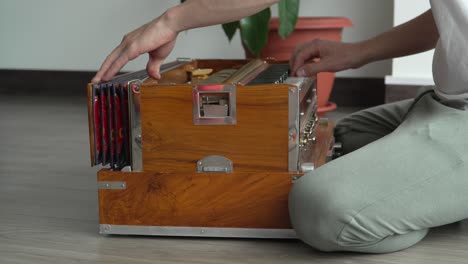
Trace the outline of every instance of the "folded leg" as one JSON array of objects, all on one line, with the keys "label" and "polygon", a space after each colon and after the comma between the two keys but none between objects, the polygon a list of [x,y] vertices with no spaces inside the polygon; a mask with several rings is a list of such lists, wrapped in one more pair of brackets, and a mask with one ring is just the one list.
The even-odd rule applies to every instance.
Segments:
[{"label": "folded leg", "polygon": [[[429,228],[462,220],[468,217],[468,139],[468,110],[450,108],[434,99],[432,94],[426,94],[414,106],[401,125],[388,135],[374,131],[362,131],[379,136],[377,141],[359,143],[365,146],[324,165],[299,179],[291,190],[289,202],[291,221],[298,235],[303,241],[320,250],[327,251],[351,251],[375,253],[384,253],[404,249],[415,244],[425,236]],[[354,133],[358,130],[354,125],[350,133]]]}]

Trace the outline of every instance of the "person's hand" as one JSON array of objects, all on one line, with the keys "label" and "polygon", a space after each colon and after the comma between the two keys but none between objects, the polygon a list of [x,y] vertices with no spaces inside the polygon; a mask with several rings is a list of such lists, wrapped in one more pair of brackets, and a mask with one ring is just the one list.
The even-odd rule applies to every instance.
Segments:
[{"label": "person's hand", "polygon": [[315,40],[298,45],[293,52],[290,59],[290,67],[292,75],[304,77],[307,76],[313,76],[320,72],[335,72],[348,69],[361,67],[365,63],[361,51],[362,49],[359,44],[354,44],[331,41],[327,40],[315,39]]},{"label": "person's hand", "polygon": [[92,80],[93,83],[97,83],[101,81],[107,81],[113,77],[126,63],[144,53],[149,53],[149,58],[147,68],[148,74],[152,77],[159,79],[160,75],[159,70],[160,66],[170,53],[174,47],[176,38],[178,33],[167,25],[161,17],[150,22],[127,34],[120,43],[105,60],[96,75]]}]

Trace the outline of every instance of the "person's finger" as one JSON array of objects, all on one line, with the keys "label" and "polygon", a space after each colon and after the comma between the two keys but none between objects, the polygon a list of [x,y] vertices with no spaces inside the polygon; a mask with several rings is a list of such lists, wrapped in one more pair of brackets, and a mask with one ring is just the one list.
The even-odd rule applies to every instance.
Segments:
[{"label": "person's finger", "polygon": [[103,74],[102,79],[104,81],[108,81],[117,73],[118,73],[129,60],[127,56],[125,54],[121,54],[109,67],[107,71]]},{"label": "person's finger", "polygon": [[156,79],[160,79],[161,78],[160,71],[160,67],[163,61],[151,56],[150,54],[149,59],[146,68],[148,75]]},{"label": "person's finger", "polygon": [[296,46],[291,54],[289,61],[289,65],[290,67],[291,73],[295,73],[293,71],[294,68],[297,68],[295,64],[296,58],[300,51],[302,50],[306,43],[303,43]]},{"label": "person's finger", "polygon": [[299,48],[294,56],[294,58],[292,62],[292,67],[291,71],[293,74],[297,74],[298,69],[302,67],[306,62],[315,58],[320,58],[320,53],[319,40],[314,40]]},{"label": "person's finger", "polygon": [[296,75],[300,77],[312,77],[316,75],[321,72],[326,72],[330,71],[330,67],[328,66],[326,62],[320,61],[316,61],[318,62],[314,62],[306,64],[301,67],[297,70]]},{"label": "person's finger", "polygon": [[165,60],[169,55],[173,49],[175,45],[175,40],[172,40],[157,49],[150,52],[149,53],[149,60],[147,66],[147,71],[150,76],[157,79],[161,78],[160,72],[160,67]]},{"label": "person's finger", "polygon": [[106,73],[110,66],[114,63],[115,59],[119,57],[122,49],[122,44],[121,44],[115,48],[107,57],[94,77],[93,76],[92,83],[97,83],[101,81],[104,74],[105,73]]},{"label": "person's finger", "polygon": [[312,55],[312,51],[316,50],[315,45],[315,44],[312,40],[312,42],[303,43],[302,45],[296,47],[295,51],[294,51],[290,61],[291,69],[291,73],[294,75],[298,68],[302,67],[306,62],[308,58]]},{"label": "person's finger", "polygon": [[132,42],[132,43],[126,46],[120,54],[118,58],[115,59],[108,69],[103,75],[102,80],[106,81],[110,80],[113,76],[121,70],[126,63],[134,59],[140,55],[141,53],[139,50],[139,46],[136,42]]}]

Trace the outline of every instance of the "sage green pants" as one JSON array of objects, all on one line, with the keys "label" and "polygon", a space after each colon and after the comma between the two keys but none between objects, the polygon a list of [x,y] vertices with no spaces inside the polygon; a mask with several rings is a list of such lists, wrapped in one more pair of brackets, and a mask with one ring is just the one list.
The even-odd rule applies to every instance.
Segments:
[{"label": "sage green pants", "polygon": [[292,224],[300,239],[318,250],[327,251],[350,251],[374,253],[384,253],[402,250],[415,244],[425,237],[429,228],[459,221],[468,217],[468,103],[464,101],[441,102],[432,92],[426,92],[418,98],[385,105],[361,111],[342,120],[336,127],[335,134],[337,141],[341,141],[346,154],[305,175],[295,182],[289,197],[289,207]]}]

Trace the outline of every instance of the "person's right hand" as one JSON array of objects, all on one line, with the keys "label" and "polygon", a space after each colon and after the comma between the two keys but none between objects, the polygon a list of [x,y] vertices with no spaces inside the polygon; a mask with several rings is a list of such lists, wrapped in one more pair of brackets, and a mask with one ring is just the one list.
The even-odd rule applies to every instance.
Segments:
[{"label": "person's right hand", "polygon": [[304,77],[305,76],[314,76],[320,72],[335,72],[353,68],[357,68],[365,64],[362,48],[359,44],[344,43],[326,40],[316,39],[299,45],[297,45],[290,58],[290,67],[292,75]]},{"label": "person's right hand", "polygon": [[178,33],[167,25],[162,17],[159,17],[152,21],[125,35],[122,41],[105,60],[96,75],[92,80],[93,83],[97,83],[101,81],[109,81],[115,74],[119,72],[126,63],[144,53],[149,53],[149,59],[147,65],[148,74],[152,77],[159,79],[160,75],[159,70],[160,66],[170,53],[174,47],[176,38]]}]

